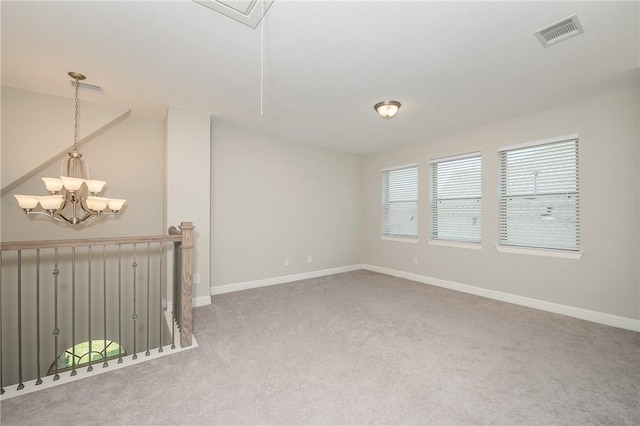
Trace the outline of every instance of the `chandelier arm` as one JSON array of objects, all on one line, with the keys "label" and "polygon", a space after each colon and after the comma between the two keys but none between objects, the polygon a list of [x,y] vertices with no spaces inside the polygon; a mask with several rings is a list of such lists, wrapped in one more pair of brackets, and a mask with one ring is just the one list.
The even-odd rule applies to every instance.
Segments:
[{"label": "chandelier arm", "polygon": [[51,218],[57,221],[67,223],[71,223],[67,218],[62,215],[58,213],[55,213],[55,214],[48,216]]},{"label": "chandelier arm", "polygon": [[95,218],[99,216],[98,215],[94,213],[89,213],[91,214],[88,214],[81,219],[78,220],[77,224],[83,223],[90,220]]},{"label": "chandelier arm", "polygon": [[47,211],[30,210],[25,212],[28,215],[36,214],[38,215],[42,215],[53,218],[55,219],[56,218],[52,214]]},{"label": "chandelier arm", "polygon": [[83,212],[87,213],[91,213],[85,205],[85,204],[82,199],[78,200],[76,202],[80,207]]},{"label": "chandelier arm", "polygon": [[74,217],[68,218],[66,217],[60,213],[55,213],[55,215],[50,217],[59,221],[63,221],[73,225],[80,224],[86,221],[91,218],[98,216],[92,213],[88,213],[83,217],[82,218],[73,216]]},{"label": "chandelier arm", "polygon": [[77,216],[76,219],[76,223],[74,224],[79,224],[84,222],[89,219],[94,217],[98,217],[96,213],[88,210],[82,205],[82,202],[79,202],[81,208],[84,213],[86,213],[83,217]]},{"label": "chandelier arm", "polygon": [[[63,198],[63,203],[54,214],[61,218],[66,222],[73,225],[83,222],[83,220],[74,220],[75,217],[76,219],[77,209],[76,207],[78,203],[82,206],[81,202],[76,198],[74,193],[71,199]],[[62,213],[70,202],[71,204],[71,217],[69,218],[62,214]],[[52,218],[57,219],[52,214]],[[82,210],[86,211],[83,207]]]},{"label": "chandelier arm", "polygon": [[62,203],[61,206],[56,210],[58,211],[63,211],[67,205],[67,200],[63,195],[62,199]]},{"label": "chandelier arm", "polygon": [[51,213],[47,211],[40,211],[33,210],[26,212],[28,215],[35,214],[42,215],[60,222],[64,222],[71,223],[67,218],[60,214],[55,212]]},{"label": "chandelier arm", "polygon": [[55,220],[68,223],[72,223],[72,221],[62,214],[61,215],[60,210],[49,216]]}]

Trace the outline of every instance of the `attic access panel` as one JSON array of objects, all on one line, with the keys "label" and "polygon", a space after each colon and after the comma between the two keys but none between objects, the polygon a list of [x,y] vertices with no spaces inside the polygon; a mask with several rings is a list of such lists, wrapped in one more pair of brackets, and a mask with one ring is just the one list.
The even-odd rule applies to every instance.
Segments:
[{"label": "attic access panel", "polygon": [[193,0],[194,2],[213,10],[244,24],[252,28],[256,28],[274,0]]}]

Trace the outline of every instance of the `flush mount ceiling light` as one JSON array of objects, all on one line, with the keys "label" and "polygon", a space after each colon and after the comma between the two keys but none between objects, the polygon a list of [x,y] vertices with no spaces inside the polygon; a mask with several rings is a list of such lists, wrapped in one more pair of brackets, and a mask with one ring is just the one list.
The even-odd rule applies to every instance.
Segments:
[{"label": "flush mount ceiling light", "polygon": [[377,103],[374,107],[375,110],[382,118],[389,119],[396,115],[401,105],[400,102],[391,100],[392,101],[384,101]]},{"label": "flush mount ceiling light", "polygon": [[[74,140],[73,151],[68,154],[69,158],[62,165],[60,178],[43,177],[42,179],[50,195],[46,196],[20,195],[14,195],[20,207],[28,214],[41,214],[55,220],[73,225],[83,224],[86,220],[100,216],[105,212],[109,212],[114,215],[121,210],[126,200],[98,197],[106,182],[97,180],[89,180],[88,166],[78,149],[78,90],[80,81],[85,79],[84,75],[69,71],[75,90],[74,117]],[[40,204],[42,210],[33,210]],[[86,195],[87,191],[91,195]]]}]

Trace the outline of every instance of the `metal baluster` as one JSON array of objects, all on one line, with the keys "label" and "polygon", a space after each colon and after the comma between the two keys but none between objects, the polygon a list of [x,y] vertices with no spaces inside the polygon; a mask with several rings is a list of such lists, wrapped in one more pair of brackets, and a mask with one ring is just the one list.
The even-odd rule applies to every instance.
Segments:
[{"label": "metal baluster", "polygon": [[104,340],[104,357],[103,368],[108,367],[107,356],[107,300],[106,279],[107,275],[106,270],[107,266],[106,257],[106,245],[103,245],[103,324],[104,328],[103,332]]},{"label": "metal baluster", "polygon": [[88,328],[89,356],[89,360],[88,358],[89,365],[87,369],[87,373],[93,371],[93,367],[91,362],[92,352],[92,344],[91,321],[91,291],[92,283],[91,279],[92,259],[92,246],[89,246],[88,249]]},{"label": "metal baluster", "polygon": [[174,303],[173,309],[174,317],[174,321],[177,325],[178,329],[180,328],[180,322],[181,298],[180,280],[181,276],[181,258],[180,253],[181,247],[180,243],[176,243],[175,247],[174,256],[174,277],[173,281]]},{"label": "metal baluster", "polygon": [[136,307],[136,273],[137,269],[136,254],[136,245],[134,242],[133,247],[133,261],[132,265],[133,271],[133,313],[132,317],[133,321],[133,355],[132,359],[137,359],[136,344],[136,322],[137,318]]},{"label": "metal baluster", "polygon": [[147,313],[146,330],[146,348],[145,357],[150,355],[149,347],[150,343],[149,341],[150,329],[150,243],[147,243],[147,248],[146,253],[147,257],[146,261],[147,265],[147,301],[146,299],[147,304],[146,309]]},{"label": "metal baluster", "polygon": [[160,241],[160,256],[159,279],[159,310],[160,308],[159,315],[159,347],[158,351],[159,353],[163,352],[163,342],[162,338],[163,320],[163,313],[164,315],[162,300],[162,290],[163,264],[164,248],[164,244]]},{"label": "metal baluster", "polygon": [[75,336],[75,278],[75,247],[71,247],[72,259],[72,326],[72,367],[71,376],[74,376],[78,373],[75,369],[76,364],[75,347],[76,343]]},{"label": "metal baluster", "polygon": [[122,311],[121,307],[122,303],[121,288],[122,281],[121,255],[121,244],[118,244],[118,342],[119,346],[118,353],[118,364],[123,363],[122,354]]},{"label": "metal baluster", "polygon": [[60,272],[58,268],[58,248],[55,248],[55,261],[53,273],[54,279],[54,328],[52,333],[54,336],[54,356],[56,357],[54,363],[54,381],[59,380],[60,377],[58,373],[58,338],[60,331],[58,327],[58,278]]},{"label": "metal baluster", "polygon": [[5,393],[3,385],[2,362],[3,355],[2,344],[2,287],[3,289],[2,282],[2,251],[0,251],[0,395]]},{"label": "metal baluster", "polygon": [[40,249],[36,249],[36,305],[37,345],[37,379],[35,384],[38,385],[42,384],[41,373],[40,358],[41,352],[40,323]]},{"label": "metal baluster", "polygon": [[22,306],[21,302],[22,284],[22,280],[21,261],[22,251],[18,249],[17,253],[18,257],[18,290],[17,294],[18,302],[17,310],[18,314],[18,341],[19,375],[19,384],[16,390],[20,390],[24,388],[23,379],[22,344]]},{"label": "metal baluster", "polygon": [[175,331],[177,318],[176,311],[177,308],[180,303],[179,294],[176,289],[177,288],[178,276],[179,267],[178,266],[180,258],[179,253],[179,243],[174,243],[173,258],[173,279],[172,288],[173,296],[172,315],[171,319],[172,335],[172,342],[171,349],[176,349],[175,340]]}]

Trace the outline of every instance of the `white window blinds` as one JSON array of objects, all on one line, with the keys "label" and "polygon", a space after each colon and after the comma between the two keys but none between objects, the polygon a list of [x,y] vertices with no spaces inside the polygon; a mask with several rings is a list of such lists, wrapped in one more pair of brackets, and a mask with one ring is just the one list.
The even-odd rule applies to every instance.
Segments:
[{"label": "white window blinds", "polygon": [[418,169],[417,165],[410,165],[392,169],[382,170],[382,236],[396,237],[417,238],[418,182]]},{"label": "white window blinds", "polygon": [[579,247],[579,203],[578,136],[524,147],[506,148],[499,150],[500,184],[500,245],[578,251]]},{"label": "white window blinds", "polygon": [[481,157],[479,152],[467,155],[434,160],[430,161],[431,175],[431,238],[435,240],[443,240],[474,243],[480,243],[482,226],[481,208],[481,194],[482,190],[481,177]]}]

